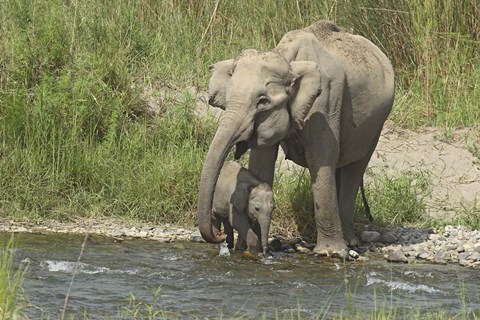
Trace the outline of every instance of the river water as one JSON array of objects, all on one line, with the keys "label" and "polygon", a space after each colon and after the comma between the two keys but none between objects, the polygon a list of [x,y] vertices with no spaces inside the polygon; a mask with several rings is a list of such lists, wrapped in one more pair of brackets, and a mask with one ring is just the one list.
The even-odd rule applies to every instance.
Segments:
[{"label": "river water", "polygon": [[[142,240],[115,242],[111,239],[93,236],[87,242],[70,292],[67,315],[82,319],[86,313],[90,319],[130,317],[126,307],[132,312],[150,306],[152,310],[162,310],[166,312],[163,316],[169,319],[213,319],[239,317],[256,319],[262,316],[266,318],[290,319],[299,313],[305,318],[342,313],[347,319],[349,312],[370,312],[384,305],[386,310],[396,308],[399,313],[414,309],[420,312],[444,310],[453,314],[460,313],[464,310],[480,313],[480,270],[474,270],[452,265],[448,266],[392,264],[374,259],[363,263],[345,263],[298,254],[278,254],[271,258],[257,261],[249,259],[239,254],[219,257],[219,249],[209,244],[187,243],[164,243]],[[29,263],[29,272],[23,283],[23,293],[29,304],[24,311],[29,318],[36,319],[41,318],[58,319],[63,309],[65,298],[80,251],[84,236],[62,235],[15,234],[15,264]],[[133,295],[146,304],[129,305],[129,298]],[[11,236],[3,233],[0,237],[3,247]],[[155,292],[158,288],[157,302],[153,303]]]}]

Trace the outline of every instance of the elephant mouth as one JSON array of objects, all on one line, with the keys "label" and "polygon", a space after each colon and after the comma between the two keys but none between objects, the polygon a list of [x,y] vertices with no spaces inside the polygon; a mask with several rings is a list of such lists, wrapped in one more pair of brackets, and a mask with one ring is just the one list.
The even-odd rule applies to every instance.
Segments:
[{"label": "elephant mouth", "polygon": [[250,145],[248,141],[244,140],[244,141],[237,142],[235,147],[234,159],[236,160],[240,159],[243,154],[250,148]]}]

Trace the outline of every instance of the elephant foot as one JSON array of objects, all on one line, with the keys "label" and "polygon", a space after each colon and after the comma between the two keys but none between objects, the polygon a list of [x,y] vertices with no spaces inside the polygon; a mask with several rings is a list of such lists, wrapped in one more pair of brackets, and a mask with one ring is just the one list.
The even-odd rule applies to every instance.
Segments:
[{"label": "elephant foot", "polygon": [[261,255],[257,253],[252,252],[248,250],[243,252],[242,253],[242,257],[248,260],[258,261],[262,259],[262,255]]},{"label": "elephant foot", "polygon": [[343,260],[347,260],[349,256],[348,253],[348,249],[344,242],[342,241],[324,240],[320,243],[317,243],[317,244],[314,249],[313,252],[321,256],[333,257],[342,259]]},{"label": "elephant foot", "polygon": [[359,240],[357,236],[353,232],[344,232],[344,237],[346,245],[350,247],[355,247],[359,245]]}]

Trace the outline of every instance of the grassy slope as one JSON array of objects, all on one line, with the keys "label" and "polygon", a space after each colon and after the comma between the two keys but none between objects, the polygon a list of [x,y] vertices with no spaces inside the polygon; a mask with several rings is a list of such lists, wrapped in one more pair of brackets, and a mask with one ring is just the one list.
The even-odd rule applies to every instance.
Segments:
[{"label": "grassy slope", "polygon": [[[157,110],[162,116],[151,117],[144,89],[161,87],[166,84],[182,88],[194,85],[204,90],[208,77],[208,65],[218,60],[233,57],[243,48],[253,47],[263,49],[272,48],[286,31],[303,27],[320,18],[332,19],[348,30],[365,35],[382,48],[393,61],[398,78],[396,105],[391,119],[398,125],[472,126],[479,123],[480,75],[479,65],[480,7],[472,0],[458,4],[448,1],[392,1],[372,0],[328,1],[232,1],[118,0],[112,1],[4,0],[0,5],[0,216],[67,219],[76,216],[118,216],[155,222],[177,222],[193,224],[199,173],[215,127],[214,123],[200,122],[192,117],[192,97],[182,91],[158,99]],[[308,211],[308,178],[285,178],[276,190],[279,201],[276,226],[282,228],[290,225],[290,221],[277,218]],[[395,192],[384,199],[393,203],[398,196]],[[407,188],[414,199],[415,191]]]}]

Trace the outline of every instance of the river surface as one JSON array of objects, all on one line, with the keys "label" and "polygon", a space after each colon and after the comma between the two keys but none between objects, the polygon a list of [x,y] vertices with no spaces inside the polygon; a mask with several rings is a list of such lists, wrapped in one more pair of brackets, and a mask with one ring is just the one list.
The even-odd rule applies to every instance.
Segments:
[{"label": "river surface", "polygon": [[[396,308],[400,313],[413,308],[420,312],[444,310],[453,314],[460,313],[464,310],[480,313],[480,270],[473,270],[451,265],[446,266],[393,264],[373,259],[364,263],[352,262],[346,263],[299,254],[278,254],[271,258],[257,261],[249,259],[239,254],[219,257],[219,249],[210,244],[186,243],[164,243],[142,240],[130,240],[115,242],[111,239],[93,236],[87,241],[75,277],[68,301],[67,315],[77,318],[105,319],[131,318],[130,312],[145,310],[147,305],[153,310],[164,310],[163,317],[170,319],[214,319],[238,317],[253,319],[263,316],[267,319],[291,319],[299,313],[305,318],[342,313],[347,319],[349,312],[370,312],[384,305],[386,310]],[[29,318],[36,319],[41,318],[58,319],[61,315],[65,299],[79,255],[84,237],[76,235],[63,235],[15,234],[15,264],[29,263],[29,272],[23,283],[23,293],[29,304],[24,311]],[[10,238],[10,234],[0,234],[3,248]],[[137,297],[136,304],[128,304],[132,296]]]}]

